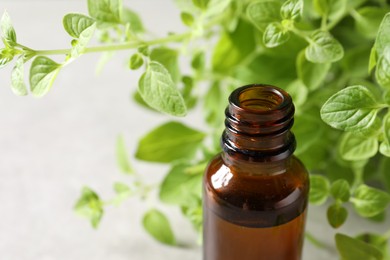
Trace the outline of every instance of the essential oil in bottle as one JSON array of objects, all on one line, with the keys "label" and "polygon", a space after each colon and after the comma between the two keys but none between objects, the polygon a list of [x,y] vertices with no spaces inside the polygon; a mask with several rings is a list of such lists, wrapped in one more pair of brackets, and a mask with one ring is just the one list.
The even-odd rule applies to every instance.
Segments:
[{"label": "essential oil in bottle", "polygon": [[222,153],[218,155],[209,163],[204,176],[204,216],[203,233],[204,239],[203,260],[301,260],[309,185],[308,175],[304,166],[293,154],[296,144],[294,135],[290,130],[293,124],[294,108],[291,97],[284,90],[271,86],[258,84],[245,86],[235,90],[229,97],[229,104],[225,112],[226,116],[225,123],[226,127],[221,139]]}]

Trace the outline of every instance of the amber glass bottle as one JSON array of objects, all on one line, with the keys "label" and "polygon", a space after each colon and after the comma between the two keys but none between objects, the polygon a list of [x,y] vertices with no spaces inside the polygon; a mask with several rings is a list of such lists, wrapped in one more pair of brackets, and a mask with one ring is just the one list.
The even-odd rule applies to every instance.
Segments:
[{"label": "amber glass bottle", "polygon": [[296,145],[294,135],[290,130],[293,124],[294,107],[290,96],[284,90],[268,85],[248,85],[235,90],[229,98],[229,104],[226,110],[225,130],[222,135],[221,144],[224,151],[212,160],[207,167],[204,179],[204,260],[297,260],[301,259],[309,184],[307,171],[299,160],[292,155]]}]

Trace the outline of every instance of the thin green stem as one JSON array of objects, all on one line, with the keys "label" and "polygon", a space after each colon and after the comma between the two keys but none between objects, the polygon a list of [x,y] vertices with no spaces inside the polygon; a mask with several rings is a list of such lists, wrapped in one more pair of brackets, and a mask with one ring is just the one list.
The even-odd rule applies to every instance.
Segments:
[{"label": "thin green stem", "polygon": [[[192,32],[187,32],[182,34],[173,34],[166,37],[148,41],[142,41],[126,43],[116,44],[112,44],[101,46],[89,47],[85,49],[84,53],[93,53],[98,52],[113,51],[133,49],[138,48],[145,45],[150,45],[161,44],[171,42],[175,42],[180,41],[190,36]],[[39,50],[33,51],[38,55],[65,55],[70,53],[72,49],[58,49],[56,50]]]}]

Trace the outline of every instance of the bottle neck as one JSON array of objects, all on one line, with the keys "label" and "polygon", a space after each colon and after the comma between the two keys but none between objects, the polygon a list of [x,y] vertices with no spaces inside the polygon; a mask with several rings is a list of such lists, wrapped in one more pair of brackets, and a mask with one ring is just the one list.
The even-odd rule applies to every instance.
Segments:
[{"label": "bottle neck", "polygon": [[225,124],[226,128],[222,135],[221,143],[224,153],[223,157],[229,161],[274,162],[283,161],[290,157],[294,151],[296,146],[294,134],[290,131],[293,124],[294,106],[290,96],[283,90],[272,86],[264,85],[249,85],[236,89],[229,98],[229,104],[225,112],[226,117]]}]

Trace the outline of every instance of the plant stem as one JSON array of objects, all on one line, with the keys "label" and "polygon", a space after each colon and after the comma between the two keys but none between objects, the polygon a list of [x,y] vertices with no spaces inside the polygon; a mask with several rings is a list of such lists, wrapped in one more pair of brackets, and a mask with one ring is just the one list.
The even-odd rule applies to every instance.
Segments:
[{"label": "plant stem", "polygon": [[[173,34],[166,37],[148,41],[141,41],[126,43],[117,44],[113,44],[101,46],[90,47],[85,49],[84,53],[89,53],[109,51],[113,51],[133,49],[138,48],[145,45],[150,45],[161,44],[171,42],[175,42],[180,41],[190,36],[192,32],[187,32],[182,34]],[[35,50],[36,55],[65,55],[70,53],[72,49],[59,49],[55,50]]]}]

